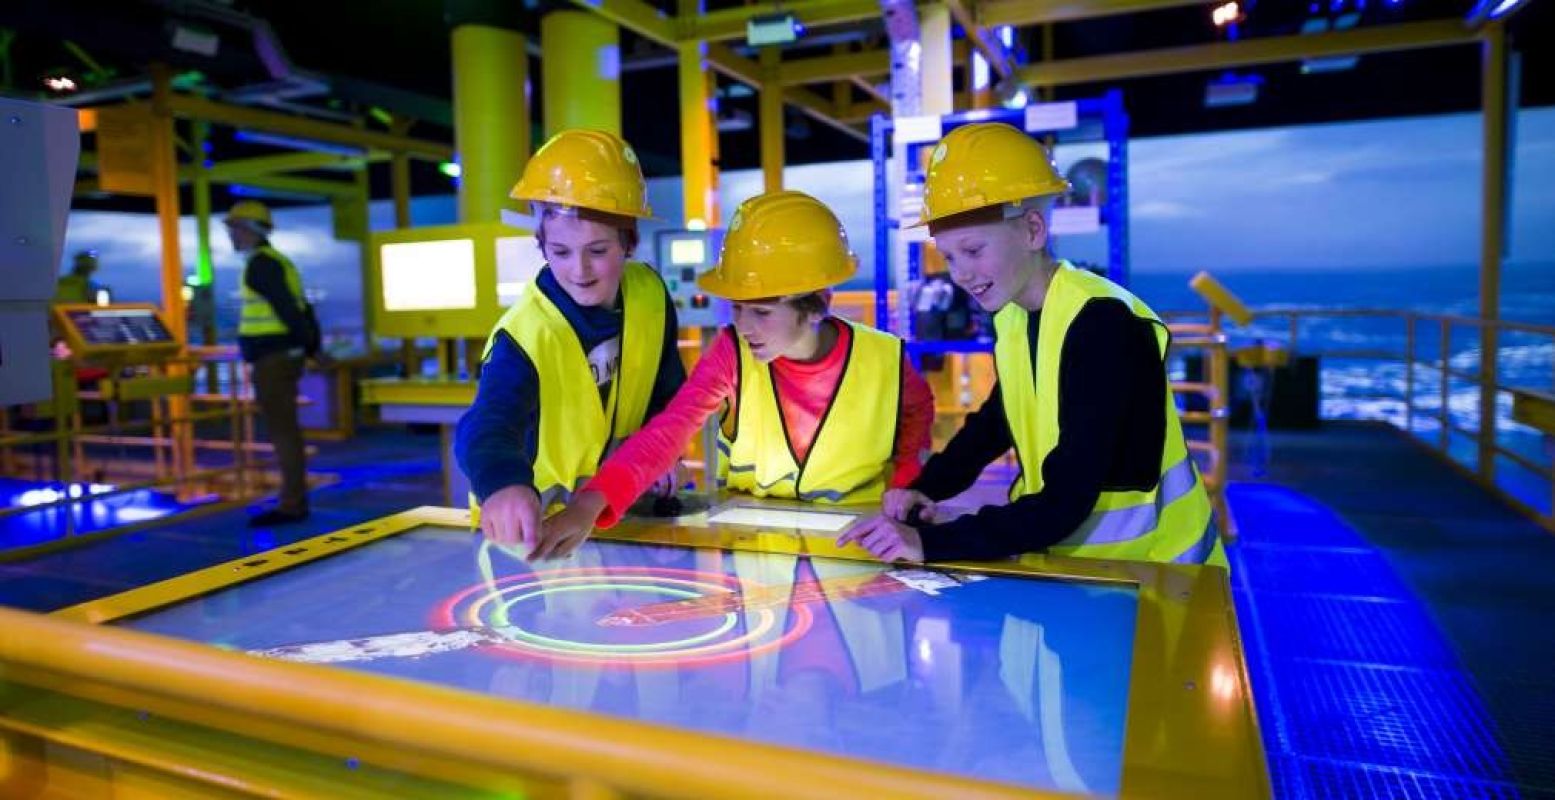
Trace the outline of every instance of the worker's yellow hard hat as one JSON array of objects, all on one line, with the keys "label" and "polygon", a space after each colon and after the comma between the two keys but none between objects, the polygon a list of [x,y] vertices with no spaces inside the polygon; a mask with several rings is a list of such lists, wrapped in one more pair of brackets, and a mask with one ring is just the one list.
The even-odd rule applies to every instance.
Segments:
[{"label": "worker's yellow hard hat", "polygon": [[742,301],[800,295],[832,287],[847,281],[855,274],[857,261],[850,249],[844,228],[833,212],[814,197],[795,191],[779,191],[744,200],[730,222],[717,265],[697,278],[697,285],[706,292],[729,300]]},{"label": "worker's yellow hard hat", "polygon": [[244,221],[261,224],[268,229],[274,227],[270,209],[263,203],[252,200],[244,200],[236,203],[230,208],[225,218],[226,222]]},{"label": "worker's yellow hard hat", "polygon": [[931,153],[924,189],[923,213],[918,225],[928,224],[947,217],[992,206],[1020,202],[1029,198],[1058,194],[1068,191],[1068,183],[1057,171],[1046,148],[1029,135],[1005,123],[974,123],[957,128],[942,138]]},{"label": "worker's yellow hard hat", "polygon": [[526,164],[522,176],[509,195],[514,199],[554,204],[637,218],[652,218],[652,213],[647,200],[645,182],[636,154],[626,142],[617,135],[603,131],[583,129],[570,129],[558,133],[543,145]]}]

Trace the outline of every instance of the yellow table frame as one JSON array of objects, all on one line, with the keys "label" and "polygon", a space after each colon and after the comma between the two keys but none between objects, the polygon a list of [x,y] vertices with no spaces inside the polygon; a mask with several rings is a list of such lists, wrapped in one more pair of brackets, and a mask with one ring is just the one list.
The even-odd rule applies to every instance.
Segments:
[{"label": "yellow table frame", "polygon": [[[321,666],[261,659],[208,646],[100,624],[194,597],[427,525],[468,528],[466,511],[422,507],[59,611],[49,616],[0,609],[0,795],[15,797],[145,791],[150,796],[310,796],[771,797],[778,775],[785,797],[998,798],[1044,796],[1021,788],[688,731]],[[1028,564],[953,564],[975,572],[1132,584],[1139,595],[1123,759],[1122,796],[1155,798],[1266,797],[1271,793],[1225,572],[1218,569],[1055,558]],[[599,536],[605,539],[858,559],[863,551],[837,548],[829,538],[628,522]]]}]

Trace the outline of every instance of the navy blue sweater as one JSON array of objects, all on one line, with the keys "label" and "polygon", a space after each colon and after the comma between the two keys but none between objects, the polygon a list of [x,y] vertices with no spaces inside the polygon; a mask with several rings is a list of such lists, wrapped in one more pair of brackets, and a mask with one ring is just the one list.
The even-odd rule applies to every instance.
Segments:
[{"label": "navy blue sweater", "polygon": [[[456,427],[455,453],[460,467],[469,479],[477,500],[481,502],[495,492],[512,485],[532,486],[539,411],[539,378],[533,363],[506,332],[498,332],[482,366],[476,399]],[[605,341],[621,335],[624,315],[617,302],[614,307],[586,307],[577,305],[556,280],[548,267],[537,275],[537,286],[570,323],[586,354]],[[678,319],[666,292],[664,343],[647,410],[647,418],[661,410],[685,381],[685,371],[677,349]],[[578,398],[582,402],[598,398]]]}]

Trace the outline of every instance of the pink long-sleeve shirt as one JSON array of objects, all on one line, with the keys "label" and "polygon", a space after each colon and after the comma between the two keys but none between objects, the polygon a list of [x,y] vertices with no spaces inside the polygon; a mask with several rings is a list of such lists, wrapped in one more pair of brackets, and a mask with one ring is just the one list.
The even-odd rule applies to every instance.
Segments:
[{"label": "pink long-sleeve shirt", "polygon": [[[737,404],[738,348],[732,328],[725,328],[696,365],[689,378],[661,413],[652,418],[603,463],[584,489],[602,493],[608,503],[596,525],[610,528],[650,485],[669,470],[705,420],[728,402],[732,408]],[[824,358],[810,363],[778,358],[770,364],[788,437],[799,460],[805,460],[818,432],[820,422],[840,383],[852,333],[848,326],[835,319],[828,321],[837,328],[838,342]],[[921,456],[931,448],[931,428],[934,417],[934,398],[926,381],[904,357],[901,392],[902,400],[890,486],[896,489],[910,484],[921,471]]]}]

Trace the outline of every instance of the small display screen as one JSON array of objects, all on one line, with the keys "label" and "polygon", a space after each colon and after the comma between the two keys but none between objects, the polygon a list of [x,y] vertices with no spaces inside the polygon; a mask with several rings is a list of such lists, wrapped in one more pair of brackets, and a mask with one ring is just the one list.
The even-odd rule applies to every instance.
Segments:
[{"label": "small display screen", "polygon": [[795,530],[833,533],[842,531],[860,517],[855,514],[733,506],[718,510],[709,516],[708,523],[745,526],[776,530]]},{"label": "small display screen", "polygon": [[89,345],[102,346],[170,343],[175,341],[171,333],[151,308],[98,308],[67,311],[70,322],[80,334],[82,341]]},{"label": "small display screen", "polygon": [[675,239],[670,242],[670,261],[672,265],[699,265],[707,263],[706,241],[699,239]]},{"label": "small display screen", "polygon": [[386,311],[451,310],[476,308],[476,268],[475,243],[471,238],[438,241],[385,243],[380,252],[383,303]]}]

